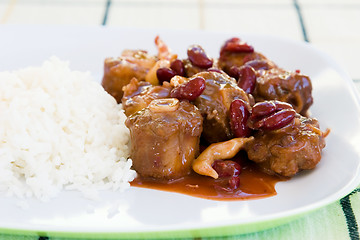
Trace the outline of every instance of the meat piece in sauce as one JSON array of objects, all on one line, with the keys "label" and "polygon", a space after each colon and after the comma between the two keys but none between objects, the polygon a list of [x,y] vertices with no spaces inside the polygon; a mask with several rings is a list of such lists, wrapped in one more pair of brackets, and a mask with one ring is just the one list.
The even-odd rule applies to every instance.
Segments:
[{"label": "meat piece in sauce", "polygon": [[235,80],[224,73],[209,71],[211,72],[200,72],[192,77],[201,77],[205,79],[206,83],[206,87],[202,94],[193,102],[199,109],[204,118],[203,129],[204,127],[203,134],[204,139],[210,143],[225,141],[230,139],[234,136],[231,130],[229,115],[229,111],[231,103],[234,99],[241,99],[248,103],[249,103],[249,97],[242,89],[237,86]]},{"label": "meat piece in sauce", "polygon": [[240,67],[246,64],[252,66],[255,70],[264,69],[270,69],[276,67],[276,64],[269,60],[265,56],[258,52],[254,51],[253,47],[242,41],[238,38],[232,38],[227,40],[221,48],[220,52],[220,56],[218,62],[218,66],[227,73],[232,76],[232,67]]},{"label": "meat piece in sauce", "polygon": [[129,83],[131,79],[135,77],[140,81],[144,81],[146,76],[148,72],[155,64],[157,60],[155,57],[148,55],[146,51],[138,50],[125,50],[120,57],[116,58],[106,58],[104,64],[104,75],[102,81],[102,85],[106,91],[116,99],[119,104],[124,93],[123,92],[122,88]]},{"label": "meat piece in sauce", "polygon": [[313,102],[311,81],[308,77],[297,72],[289,72],[277,67],[274,63],[261,54],[257,52],[250,46],[236,38],[232,38],[225,42],[221,49],[218,63],[219,67],[231,76],[238,78],[238,74],[240,66],[250,66],[254,68],[257,77],[254,92],[252,92],[256,102],[260,102],[266,100],[277,100],[290,103],[299,114],[306,115],[307,111]]},{"label": "meat piece in sauce", "polygon": [[187,59],[184,59],[183,62],[184,67],[185,71],[185,76],[190,77],[191,77],[196,74],[200,72],[206,71],[206,69],[201,68],[194,65]]},{"label": "meat piece in sauce", "polygon": [[284,102],[290,103],[299,114],[306,115],[307,111],[313,102],[312,93],[312,86],[311,81],[309,77],[299,73],[295,72],[290,72],[277,68],[272,69],[258,72],[255,89],[253,93],[256,102],[260,102],[266,100],[278,100]]},{"label": "meat piece in sauce", "polygon": [[147,82],[143,81],[139,81],[134,77],[127,86],[123,87],[124,94],[122,100],[122,104],[125,111],[126,116],[129,116],[134,113],[141,110],[146,107],[150,104],[152,100],[161,98],[165,98],[169,97],[172,88],[168,82],[164,82],[164,84],[160,86],[154,86]]},{"label": "meat piece in sauce", "polygon": [[240,67],[244,65],[248,65],[253,67],[256,70],[266,70],[274,68],[276,68],[275,64],[260,53],[256,52],[251,52],[253,53],[225,53],[221,56],[220,57],[218,61],[219,68],[220,68],[227,73],[232,76],[232,68],[235,67]]},{"label": "meat piece in sauce", "polygon": [[126,125],[130,130],[131,140],[131,157],[133,161],[133,167],[142,177],[150,177],[164,179],[174,179],[190,174],[192,161],[197,157],[199,150],[199,143],[202,130],[202,117],[199,110],[192,104],[187,101],[180,101],[174,98],[168,98],[166,99],[157,99],[152,101],[149,106],[127,118]]},{"label": "meat piece in sauce", "polygon": [[279,129],[270,131],[262,130],[257,131],[254,135],[254,141],[249,142],[245,148],[249,159],[255,162],[266,172],[270,174],[278,174],[284,176],[290,177],[304,169],[313,169],[317,165],[321,158],[321,152],[325,145],[325,134],[319,130],[319,125],[317,119],[307,118],[297,114],[293,121],[289,124]]}]

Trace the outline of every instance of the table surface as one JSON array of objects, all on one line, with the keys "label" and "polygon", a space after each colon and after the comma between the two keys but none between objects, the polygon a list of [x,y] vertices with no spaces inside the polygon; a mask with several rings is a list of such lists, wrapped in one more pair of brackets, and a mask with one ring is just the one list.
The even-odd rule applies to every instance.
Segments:
[{"label": "table surface", "polygon": [[[360,62],[357,58],[360,54],[360,0],[354,0],[253,0],[108,0],[0,0],[0,24],[33,24],[80,25],[93,26],[100,25],[145,28],[158,28],[188,30],[204,30],[270,34],[301,41],[309,42],[335,59],[350,75],[358,91],[360,91]],[[354,199],[360,200],[359,190],[355,190],[352,194],[328,207],[313,212],[302,218],[288,224],[261,232],[238,236],[230,236],[225,239],[359,239],[360,209],[360,203],[355,203]],[[33,237],[21,236],[11,236],[0,233],[0,239],[37,239]],[[340,222],[334,225],[329,213],[336,215]],[[206,239],[224,239],[219,237]],[[38,239],[49,239],[41,236]],[[344,227],[347,231],[340,231]],[[298,231],[302,231],[301,238]]]}]

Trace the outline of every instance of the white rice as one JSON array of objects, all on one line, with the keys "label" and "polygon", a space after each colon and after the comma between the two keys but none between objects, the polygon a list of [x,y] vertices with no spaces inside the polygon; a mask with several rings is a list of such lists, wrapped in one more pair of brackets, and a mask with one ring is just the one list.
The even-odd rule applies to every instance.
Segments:
[{"label": "white rice", "polygon": [[28,197],[35,197],[41,200],[47,200],[58,195],[62,189],[69,189],[81,191],[88,197],[95,197],[98,190],[108,190],[121,191],[129,187],[129,181],[133,180],[136,175],[135,171],[130,169],[132,163],[129,158],[129,132],[124,123],[126,117],[121,108],[111,96],[107,94],[99,84],[93,81],[89,73],[74,71],[70,70],[67,63],[53,57],[40,67],[32,67],[13,72],[0,72],[0,192],[5,192],[7,196]]}]

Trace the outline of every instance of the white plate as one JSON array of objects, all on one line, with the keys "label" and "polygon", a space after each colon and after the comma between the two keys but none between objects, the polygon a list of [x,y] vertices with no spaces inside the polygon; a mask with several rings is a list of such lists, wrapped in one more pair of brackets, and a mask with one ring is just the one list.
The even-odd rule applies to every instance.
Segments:
[{"label": "white plate", "polygon": [[347,73],[326,55],[307,44],[284,39],[273,36],[216,33],[193,31],[158,31],[92,27],[12,26],[0,26],[0,70],[10,70],[31,65],[39,65],[46,59],[55,54],[61,59],[70,61],[72,69],[91,71],[99,82],[102,75],[104,57],[116,56],[125,48],[135,49],[140,47],[155,54],[154,38],[158,33],[176,53],[183,57],[189,45],[195,43],[202,45],[211,56],[218,56],[220,46],[228,37],[239,36],[284,68],[291,70],[299,69],[304,73],[310,75],[313,82],[314,104],[311,109],[312,116],[318,118],[322,129],[331,128],[331,133],[328,137],[322,160],[315,170],[300,174],[289,181],[278,183],[276,187],[278,194],[273,197],[258,200],[229,202],[206,200],[179,194],[146,189],[132,188],[124,193],[112,192],[102,192],[102,201],[96,202],[85,199],[78,192],[64,192],[57,198],[45,203],[30,198],[28,210],[18,208],[16,199],[4,197],[0,192],[0,231],[58,236],[87,237],[121,237],[126,238],[145,237],[187,237],[221,235],[254,231],[281,224],[305,213],[333,202],[351,192],[360,182],[360,130],[359,98]]}]

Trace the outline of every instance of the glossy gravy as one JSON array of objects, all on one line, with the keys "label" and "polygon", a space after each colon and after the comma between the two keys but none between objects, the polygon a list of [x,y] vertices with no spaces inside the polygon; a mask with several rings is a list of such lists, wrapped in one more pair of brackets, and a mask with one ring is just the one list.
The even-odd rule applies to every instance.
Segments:
[{"label": "glossy gravy", "polygon": [[275,184],[280,181],[284,181],[289,179],[282,177],[269,175],[259,170],[256,164],[247,160],[248,161],[241,161],[242,171],[240,175],[240,187],[233,191],[227,190],[221,187],[221,180],[199,175],[194,172],[180,179],[169,181],[147,178],[143,178],[139,176],[131,182],[131,186],[136,187],[140,187],[166,191],[175,192],[201,198],[216,200],[245,200],[269,197],[276,195]]}]

